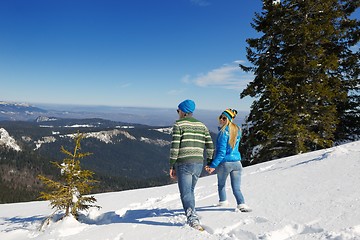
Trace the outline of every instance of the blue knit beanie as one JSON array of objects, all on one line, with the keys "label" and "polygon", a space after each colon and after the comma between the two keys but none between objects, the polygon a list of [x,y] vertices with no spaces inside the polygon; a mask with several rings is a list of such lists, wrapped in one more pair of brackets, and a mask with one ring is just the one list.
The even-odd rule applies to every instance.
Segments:
[{"label": "blue knit beanie", "polygon": [[195,109],[195,102],[191,100],[187,99],[188,100],[185,100],[178,105],[178,110],[179,108],[182,112],[187,113],[193,113]]}]

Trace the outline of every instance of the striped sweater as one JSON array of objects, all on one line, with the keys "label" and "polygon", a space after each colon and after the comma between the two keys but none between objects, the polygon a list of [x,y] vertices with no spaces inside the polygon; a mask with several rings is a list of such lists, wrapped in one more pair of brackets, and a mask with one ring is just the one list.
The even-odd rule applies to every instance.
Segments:
[{"label": "striped sweater", "polygon": [[206,157],[208,162],[211,162],[213,156],[214,150],[214,146],[208,129],[203,123],[196,119],[192,117],[187,117],[176,121],[173,126],[172,133],[172,139],[170,153],[170,168],[174,167],[175,163],[203,163],[204,159],[204,152],[206,147]]}]

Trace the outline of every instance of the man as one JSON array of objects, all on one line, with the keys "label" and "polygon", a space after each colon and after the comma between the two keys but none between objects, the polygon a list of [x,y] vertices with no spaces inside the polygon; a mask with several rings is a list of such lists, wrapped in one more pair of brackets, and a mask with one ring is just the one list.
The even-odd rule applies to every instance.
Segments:
[{"label": "man", "polygon": [[194,192],[195,186],[203,168],[204,162],[204,151],[206,151],[207,162],[211,162],[214,150],[214,146],[208,129],[202,122],[193,117],[193,113],[195,109],[195,103],[191,100],[185,100],[178,105],[177,111],[180,119],[174,123],[172,133],[172,139],[170,153],[170,177],[173,179],[178,179],[178,186],[182,203],[187,219],[187,223],[192,227],[199,230],[203,230],[198,217],[195,211],[195,199]]}]

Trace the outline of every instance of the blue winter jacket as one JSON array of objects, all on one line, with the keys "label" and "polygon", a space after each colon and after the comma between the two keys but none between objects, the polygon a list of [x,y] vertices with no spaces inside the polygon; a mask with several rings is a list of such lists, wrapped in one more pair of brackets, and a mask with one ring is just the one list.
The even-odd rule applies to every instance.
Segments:
[{"label": "blue winter jacket", "polygon": [[235,146],[236,147],[232,148],[231,147],[228,142],[230,137],[229,132],[229,128],[228,126],[223,130],[225,131],[219,131],[217,138],[216,144],[215,155],[213,159],[213,160],[209,166],[212,168],[216,168],[220,163],[225,162],[232,162],[241,161],[241,156],[239,150],[239,144],[241,137],[241,132],[240,128],[239,130]]}]

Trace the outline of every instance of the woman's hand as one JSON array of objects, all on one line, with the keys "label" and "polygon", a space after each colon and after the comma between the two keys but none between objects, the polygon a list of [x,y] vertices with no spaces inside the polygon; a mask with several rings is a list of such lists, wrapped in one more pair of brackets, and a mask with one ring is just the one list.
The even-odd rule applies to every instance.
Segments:
[{"label": "woman's hand", "polygon": [[212,168],[208,166],[205,166],[205,170],[210,174],[212,174],[215,170],[215,168]]}]

